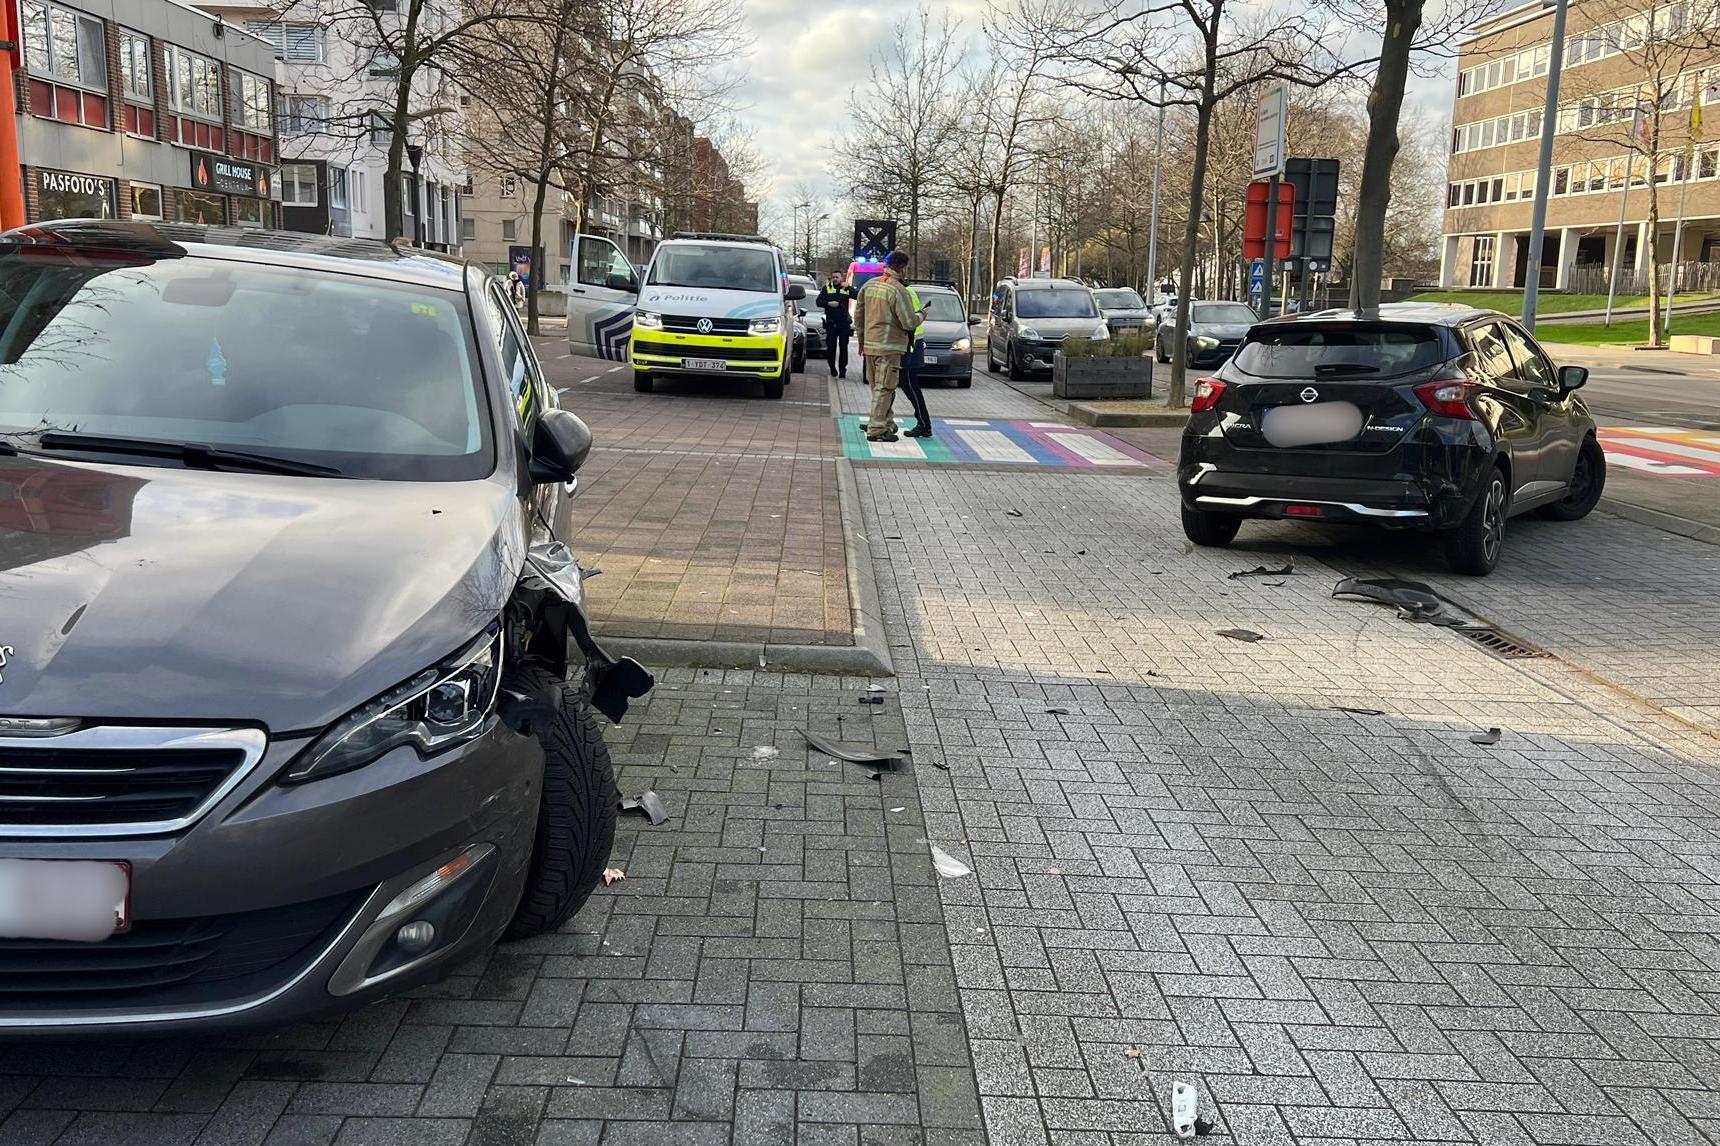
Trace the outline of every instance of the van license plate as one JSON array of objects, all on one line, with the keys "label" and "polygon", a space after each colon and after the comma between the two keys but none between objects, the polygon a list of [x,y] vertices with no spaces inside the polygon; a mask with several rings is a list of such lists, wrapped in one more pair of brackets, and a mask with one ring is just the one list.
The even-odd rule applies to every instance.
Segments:
[{"label": "van license plate", "polygon": [[0,859],[0,937],[94,942],[129,929],[130,864],[116,862]]},{"label": "van license plate", "polygon": [[728,364],[726,360],[716,359],[708,359],[688,358],[683,361],[685,368],[698,370],[727,371]]}]

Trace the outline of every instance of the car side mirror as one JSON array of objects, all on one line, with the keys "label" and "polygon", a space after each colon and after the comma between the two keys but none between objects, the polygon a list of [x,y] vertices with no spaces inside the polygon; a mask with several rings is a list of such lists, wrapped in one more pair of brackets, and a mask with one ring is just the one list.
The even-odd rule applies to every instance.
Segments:
[{"label": "car side mirror", "polygon": [[803,300],[806,296],[804,285],[796,283],[789,285],[785,293],[785,298],[790,301],[796,301]]},{"label": "car side mirror", "polygon": [[637,293],[638,287],[637,281],[634,277],[611,272],[605,279],[605,284],[609,289]]},{"label": "car side mirror", "polygon": [[577,416],[566,410],[546,409],[541,415],[534,430],[530,463],[530,476],[535,484],[564,483],[571,480],[588,456],[593,444],[593,436],[588,426]]},{"label": "car side mirror", "polygon": [[976,326],[986,321],[986,316],[982,314],[970,314],[967,318],[967,322],[969,326]]},{"label": "car side mirror", "polygon": [[1586,367],[1575,365],[1567,365],[1559,368],[1558,377],[1560,388],[1563,393],[1568,393],[1584,387],[1588,379],[1589,372]]}]

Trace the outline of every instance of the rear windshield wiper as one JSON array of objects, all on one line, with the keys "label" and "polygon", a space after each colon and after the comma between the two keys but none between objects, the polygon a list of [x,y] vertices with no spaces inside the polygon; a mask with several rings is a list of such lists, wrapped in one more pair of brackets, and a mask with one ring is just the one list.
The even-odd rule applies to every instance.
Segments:
[{"label": "rear windshield wiper", "polygon": [[341,471],[333,467],[260,453],[195,443],[179,443],[136,438],[108,436],[62,431],[46,431],[35,442],[41,449],[79,451],[174,459],[196,468],[246,470],[265,473],[328,477],[341,476]]}]

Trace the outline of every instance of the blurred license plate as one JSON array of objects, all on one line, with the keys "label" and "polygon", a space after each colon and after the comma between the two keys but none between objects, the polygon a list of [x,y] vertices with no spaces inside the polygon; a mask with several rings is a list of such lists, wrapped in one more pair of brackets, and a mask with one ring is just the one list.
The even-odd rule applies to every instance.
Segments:
[{"label": "blurred license plate", "polygon": [[691,369],[721,371],[726,371],[728,364],[726,360],[714,359],[688,358],[684,360],[684,367]]},{"label": "blurred license plate", "polygon": [[129,929],[130,865],[123,863],[87,861],[49,861],[0,859],[0,937],[94,942]]},{"label": "blurred license plate", "polygon": [[938,355],[930,354],[923,355],[924,362],[929,365],[936,365],[940,360]]},{"label": "blurred license plate", "polygon": [[1351,441],[1361,433],[1364,419],[1360,408],[1350,402],[1327,402],[1304,405],[1271,407],[1265,411],[1262,420],[1262,434],[1271,445],[1282,448]]}]

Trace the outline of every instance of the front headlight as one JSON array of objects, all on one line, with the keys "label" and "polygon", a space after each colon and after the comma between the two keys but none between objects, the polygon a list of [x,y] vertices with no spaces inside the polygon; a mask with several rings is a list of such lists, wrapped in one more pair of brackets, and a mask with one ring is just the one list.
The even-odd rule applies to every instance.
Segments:
[{"label": "front headlight", "polygon": [[493,627],[457,653],[385,693],[335,723],[302,752],[282,777],[282,783],[295,784],[342,773],[367,765],[394,748],[410,745],[424,758],[474,739],[485,730],[497,704],[504,641],[499,627]]},{"label": "front headlight", "polygon": [[1110,338],[1110,332],[1108,327],[1105,323],[1101,322],[1090,336],[1092,340],[1103,340]]},{"label": "front headlight", "polygon": [[648,329],[661,329],[663,325],[661,313],[641,310],[635,312],[634,321],[636,327]]},{"label": "front headlight", "polygon": [[1041,335],[1036,329],[1029,326],[1022,326],[1018,328],[1018,337],[1029,340],[1040,341]]},{"label": "front headlight", "polygon": [[1191,339],[1194,346],[1200,349],[1211,349],[1219,346],[1219,339],[1206,335],[1197,335]]},{"label": "front headlight", "polygon": [[764,318],[754,319],[749,322],[748,329],[749,334],[756,335],[773,334],[781,331],[782,321],[780,317]]},{"label": "front headlight", "polygon": [[959,352],[965,352],[971,350],[971,339],[967,337],[963,337],[957,339],[951,346],[952,351]]}]

